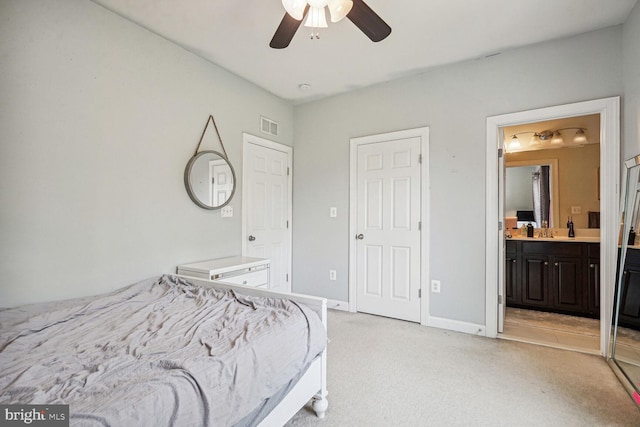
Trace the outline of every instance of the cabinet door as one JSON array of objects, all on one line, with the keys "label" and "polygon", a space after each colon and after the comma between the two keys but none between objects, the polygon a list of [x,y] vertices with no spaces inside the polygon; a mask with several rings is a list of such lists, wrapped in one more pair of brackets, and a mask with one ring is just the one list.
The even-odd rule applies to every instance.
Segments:
[{"label": "cabinet door", "polygon": [[587,265],[587,269],[588,301],[587,307],[589,314],[593,315],[597,318],[599,318],[600,308],[600,295],[599,258],[589,258]]},{"label": "cabinet door", "polygon": [[521,304],[518,290],[518,272],[517,255],[513,253],[507,253],[505,261],[505,283],[506,299],[507,305],[516,304]]},{"label": "cabinet door", "polygon": [[622,286],[619,321],[622,326],[630,327],[634,329],[640,329],[640,268],[634,267],[628,268],[624,272]]},{"label": "cabinet door", "polygon": [[548,293],[549,288],[548,279],[548,257],[541,255],[523,255],[522,258],[521,295],[522,303],[526,305],[545,307],[551,303]]},{"label": "cabinet door", "polygon": [[553,263],[550,270],[551,274],[551,285],[553,297],[553,307],[562,310],[577,312],[585,312],[583,272],[583,263],[581,257],[553,257],[549,260]]}]

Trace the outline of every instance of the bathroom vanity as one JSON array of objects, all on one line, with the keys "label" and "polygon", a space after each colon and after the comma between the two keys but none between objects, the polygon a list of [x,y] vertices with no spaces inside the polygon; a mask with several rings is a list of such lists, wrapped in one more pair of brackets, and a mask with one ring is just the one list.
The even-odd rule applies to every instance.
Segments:
[{"label": "bathroom vanity", "polygon": [[599,270],[600,254],[600,243],[594,239],[516,239],[506,239],[506,264],[505,278],[507,306],[547,311],[595,318],[599,318],[600,310],[599,304],[600,298]]},{"label": "bathroom vanity", "polygon": [[629,246],[626,255],[620,286],[621,286],[618,325],[636,330],[640,330],[640,246]]}]

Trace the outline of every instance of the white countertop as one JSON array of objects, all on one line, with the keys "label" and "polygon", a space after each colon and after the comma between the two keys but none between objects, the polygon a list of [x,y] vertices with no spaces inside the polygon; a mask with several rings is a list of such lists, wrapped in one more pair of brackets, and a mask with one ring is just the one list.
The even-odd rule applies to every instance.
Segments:
[{"label": "white countertop", "polygon": [[547,235],[553,235],[553,237],[538,237],[540,233],[543,229],[537,228],[534,231],[534,237],[521,236],[520,229],[508,230],[512,236],[511,238],[507,237],[505,232],[505,238],[509,240],[518,240],[560,242],[581,242],[596,243],[600,242],[600,229],[578,228],[575,229],[575,237],[568,237],[568,228],[563,228],[555,227],[546,229]]},{"label": "white countertop", "polygon": [[560,242],[587,242],[596,243],[600,242],[600,237],[585,236],[569,238],[568,236],[560,236],[556,235],[552,238],[548,237],[532,237],[532,238],[517,236],[513,236],[510,238],[506,237],[507,240],[522,241],[537,241]]}]

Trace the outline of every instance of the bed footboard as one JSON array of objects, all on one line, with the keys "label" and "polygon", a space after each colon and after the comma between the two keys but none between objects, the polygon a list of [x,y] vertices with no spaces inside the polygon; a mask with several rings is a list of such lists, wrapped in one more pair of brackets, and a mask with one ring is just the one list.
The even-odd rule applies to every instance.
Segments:
[{"label": "bed footboard", "polygon": [[[313,361],[305,373],[285,397],[262,421],[258,426],[262,427],[281,426],[289,420],[309,401],[313,400],[312,407],[318,418],[323,418],[328,407],[327,392],[327,348]],[[327,302],[325,298],[316,297],[297,294],[282,293],[265,289],[222,282],[213,281],[178,275],[194,284],[205,287],[213,287],[219,289],[231,289],[242,294],[253,296],[276,298],[286,298],[305,305],[318,314],[326,331],[327,327]]]}]

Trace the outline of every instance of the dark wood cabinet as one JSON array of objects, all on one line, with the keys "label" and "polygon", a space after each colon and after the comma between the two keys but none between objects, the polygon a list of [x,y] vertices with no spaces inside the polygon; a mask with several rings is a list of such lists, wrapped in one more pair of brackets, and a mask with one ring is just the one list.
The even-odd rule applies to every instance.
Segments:
[{"label": "dark wood cabinet", "polygon": [[549,306],[550,302],[549,293],[549,267],[548,257],[544,255],[528,254],[522,256],[522,263],[520,283],[520,288],[522,296],[522,304],[530,306],[545,307]]},{"label": "dark wood cabinet", "polygon": [[621,283],[622,289],[620,303],[619,325],[635,329],[640,331],[640,250],[636,249],[628,249],[625,261],[625,266]]},{"label": "dark wood cabinet", "polygon": [[591,244],[587,246],[588,255],[586,269],[588,290],[587,288],[587,307],[590,314],[599,316],[600,308],[600,244]]},{"label": "dark wood cabinet", "polygon": [[[528,240],[507,242],[505,281],[508,306],[527,308],[592,317],[599,317],[599,290],[590,290],[598,285],[598,269],[589,267],[597,255],[596,263],[599,264],[599,243],[532,241]],[[593,246],[598,246],[598,251],[589,250]],[[590,259],[590,253],[595,257]]]},{"label": "dark wood cabinet", "polygon": [[556,309],[569,312],[583,313],[587,311],[585,295],[584,291],[586,287],[583,278],[583,259],[579,257],[551,257],[550,263],[551,263],[550,269],[552,288],[553,292],[552,299],[552,306]]},{"label": "dark wood cabinet", "polygon": [[516,245],[514,241],[507,241],[506,249],[505,276],[505,289],[507,305],[513,304],[517,304],[520,300],[518,293],[518,259],[516,249]]}]

